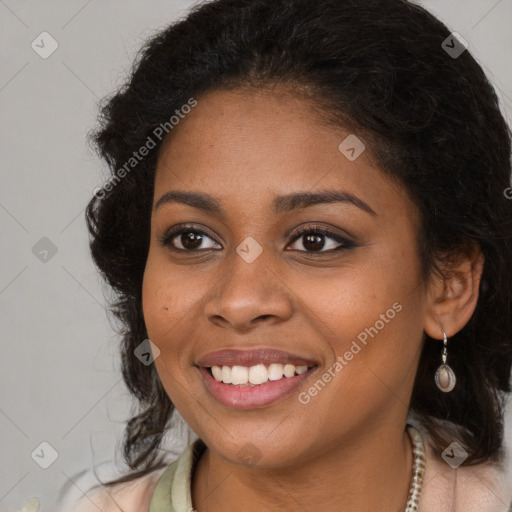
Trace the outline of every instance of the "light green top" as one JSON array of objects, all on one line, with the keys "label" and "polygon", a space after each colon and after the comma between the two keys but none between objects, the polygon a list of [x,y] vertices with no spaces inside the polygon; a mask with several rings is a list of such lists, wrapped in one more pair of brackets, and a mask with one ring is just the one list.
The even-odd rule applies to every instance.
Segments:
[{"label": "light green top", "polygon": [[201,439],[197,439],[186,448],[181,454],[164,472],[161,476],[154,491],[150,504],[149,512],[193,512],[191,493],[191,478],[196,463],[206,447]]},{"label": "light green top", "polygon": [[[196,464],[206,447],[200,438],[187,446],[187,447],[175,461],[162,473],[154,490],[148,512],[194,512],[192,505],[191,488],[192,478]],[[436,512],[442,508],[444,512],[456,510],[450,507],[454,493],[458,489],[458,495],[463,496],[468,495],[470,501],[489,503],[490,496],[503,505],[503,499],[510,499],[510,494],[503,494],[502,499],[498,498],[498,493],[492,491],[486,486],[479,486],[486,491],[473,491],[475,484],[479,479],[474,477],[473,470],[470,469],[469,477],[463,473],[456,479],[456,475],[462,471],[469,471],[460,469],[450,470],[443,460],[438,461],[430,460],[431,472],[430,476],[426,475],[428,481],[433,480],[439,472],[446,471],[444,478],[438,479],[443,484],[441,489],[433,490],[431,494],[441,492]],[[467,510],[463,503],[461,507],[456,507],[457,511]],[[442,506],[446,499],[446,507]],[[512,503],[509,511],[512,512]],[[428,508],[429,512],[434,509]],[[491,509],[485,507],[486,511]],[[492,507],[493,511],[498,509]]]}]

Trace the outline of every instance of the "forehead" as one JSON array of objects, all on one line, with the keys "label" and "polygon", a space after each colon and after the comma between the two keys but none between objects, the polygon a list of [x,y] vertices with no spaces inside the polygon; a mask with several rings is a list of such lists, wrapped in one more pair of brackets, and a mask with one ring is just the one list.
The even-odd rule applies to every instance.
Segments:
[{"label": "forehead", "polygon": [[341,190],[366,198],[364,202],[380,204],[382,208],[393,206],[405,194],[375,166],[366,148],[357,158],[350,160],[344,152],[344,140],[357,141],[347,129],[327,124],[313,104],[302,95],[294,96],[290,91],[245,89],[234,91],[214,91],[197,98],[197,105],[179,124],[165,141],[158,162],[155,183],[155,203],[167,190],[202,190],[219,199],[226,208],[239,202],[247,206],[253,202],[265,200],[269,207],[273,197],[286,193],[333,189]]}]

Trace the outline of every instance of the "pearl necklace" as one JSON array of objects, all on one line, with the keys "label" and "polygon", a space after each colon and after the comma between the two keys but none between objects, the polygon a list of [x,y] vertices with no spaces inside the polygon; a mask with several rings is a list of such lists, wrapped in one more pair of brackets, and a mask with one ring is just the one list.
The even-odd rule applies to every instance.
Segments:
[{"label": "pearl necklace", "polygon": [[417,430],[409,424],[407,428],[413,447],[413,462],[412,475],[406,507],[404,512],[417,512],[422,489],[423,477],[425,469],[425,454],[423,442],[421,436]]}]

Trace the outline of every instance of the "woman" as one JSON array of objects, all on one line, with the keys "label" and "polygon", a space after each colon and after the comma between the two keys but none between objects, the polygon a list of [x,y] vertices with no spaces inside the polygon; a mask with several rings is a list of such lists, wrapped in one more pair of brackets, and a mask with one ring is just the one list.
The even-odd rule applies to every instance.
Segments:
[{"label": "woman", "polygon": [[[107,102],[95,141],[113,176],[91,201],[87,211],[93,260],[119,297],[112,309],[123,324],[123,375],[141,410],[127,425],[123,453],[133,472],[90,493],[77,509],[165,512],[236,510],[378,511],[508,511],[512,501],[512,486],[503,443],[503,418],[512,365],[512,202],[510,198],[510,132],[502,116],[495,93],[464,41],[422,8],[401,0],[219,0],[202,4],[146,44],[127,85]],[[198,437],[175,461],[156,460],[157,451],[176,409]]]}]

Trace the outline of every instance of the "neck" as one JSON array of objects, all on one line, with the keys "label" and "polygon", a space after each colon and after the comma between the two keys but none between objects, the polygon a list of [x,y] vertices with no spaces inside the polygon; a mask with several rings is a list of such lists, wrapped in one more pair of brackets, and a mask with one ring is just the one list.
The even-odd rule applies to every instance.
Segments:
[{"label": "neck", "polygon": [[379,426],[370,437],[366,432],[307,460],[303,463],[275,468],[246,468],[231,464],[208,449],[203,454],[197,465],[192,484],[192,497],[194,509],[198,512],[213,512],[229,510],[243,510],[247,512],[266,510],[322,512],[337,512],[341,510],[378,510],[403,511],[406,505],[412,472],[413,457],[410,438],[406,430],[390,426],[383,428]]}]

